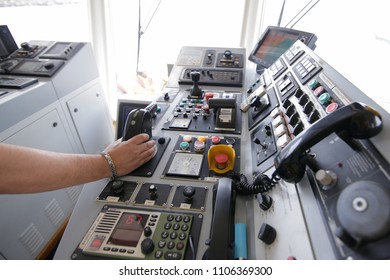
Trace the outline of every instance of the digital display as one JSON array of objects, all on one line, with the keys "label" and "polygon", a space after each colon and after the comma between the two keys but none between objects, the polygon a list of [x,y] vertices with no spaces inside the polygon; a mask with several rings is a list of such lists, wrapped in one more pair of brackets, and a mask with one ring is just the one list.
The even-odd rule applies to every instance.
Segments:
[{"label": "digital display", "polygon": [[143,230],[148,219],[149,215],[145,214],[133,213],[123,213],[116,226],[110,238],[110,241],[112,244],[132,247],[136,247],[143,233]]},{"label": "digital display", "polygon": [[251,61],[257,64],[257,69],[258,73],[262,73],[264,69],[269,67],[277,61],[287,50],[291,48],[294,43],[299,40],[314,50],[317,38],[314,34],[289,28],[286,28],[274,26],[268,26],[257,42],[250,54],[248,58]]},{"label": "digital display", "polygon": [[68,43],[57,42],[45,53],[48,54],[61,54],[65,49],[69,47],[70,44]]},{"label": "digital display", "polygon": [[269,30],[269,31],[262,42],[259,46],[254,55],[258,58],[270,64],[274,63],[280,56],[294,44],[299,37],[299,35],[295,33],[288,33],[284,31],[274,30]]},{"label": "digital display", "polygon": [[40,58],[59,59],[63,60],[67,60],[71,58],[83,45],[83,43],[69,42],[55,42],[47,51],[41,55],[40,54]]}]

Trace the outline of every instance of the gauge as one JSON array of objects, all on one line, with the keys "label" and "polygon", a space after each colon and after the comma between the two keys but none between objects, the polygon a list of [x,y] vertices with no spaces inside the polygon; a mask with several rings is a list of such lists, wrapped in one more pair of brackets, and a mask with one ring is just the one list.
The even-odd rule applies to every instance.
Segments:
[{"label": "gauge", "polygon": [[167,174],[174,175],[186,176],[199,177],[202,165],[203,159],[203,154],[199,154],[187,153],[176,152],[169,168],[167,172]]},{"label": "gauge", "polygon": [[188,128],[191,122],[191,119],[189,118],[174,118],[174,119],[171,124],[170,127],[179,128]]}]

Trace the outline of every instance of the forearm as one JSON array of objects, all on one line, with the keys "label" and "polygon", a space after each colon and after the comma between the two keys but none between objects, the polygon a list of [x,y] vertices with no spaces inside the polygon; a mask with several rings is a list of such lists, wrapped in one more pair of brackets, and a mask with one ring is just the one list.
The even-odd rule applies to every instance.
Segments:
[{"label": "forearm", "polygon": [[0,143],[0,193],[27,193],[48,191],[57,189],[86,183],[104,178],[112,177],[114,170],[117,176],[124,176],[150,160],[156,154],[156,148],[154,140],[150,140],[148,134],[139,134],[126,141],[117,140],[106,148],[107,159],[101,155],[73,154],[68,154],[52,152],[16,146]]},{"label": "forearm", "polygon": [[0,181],[0,193],[26,193],[48,191],[84,183],[101,179],[106,177],[110,177],[111,173],[104,158],[100,155],[91,155],[79,154],[81,155],[56,153],[14,146],[4,149],[0,145],[0,173],[2,177]]}]

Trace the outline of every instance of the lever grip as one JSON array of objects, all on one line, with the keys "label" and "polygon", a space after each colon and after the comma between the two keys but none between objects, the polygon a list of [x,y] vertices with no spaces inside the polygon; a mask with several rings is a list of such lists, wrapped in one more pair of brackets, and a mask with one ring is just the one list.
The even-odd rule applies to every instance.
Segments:
[{"label": "lever grip", "polygon": [[143,109],[134,109],[128,114],[123,131],[123,136],[122,141],[124,141],[128,140],[136,135],[143,133],[147,133],[150,137],[151,140],[152,136],[152,116],[149,110]]},{"label": "lever grip", "polygon": [[364,104],[358,102],[354,102],[346,106],[340,108],[336,111],[319,120],[311,126],[303,133],[294,138],[287,146],[276,155],[274,162],[277,174],[283,179],[288,182],[299,182],[304,176],[306,165],[301,159],[307,150],[329,135],[334,132],[343,135],[342,139],[345,140],[345,137],[360,139],[364,139],[372,137],[376,135],[381,131],[383,124],[381,115],[374,109]]}]

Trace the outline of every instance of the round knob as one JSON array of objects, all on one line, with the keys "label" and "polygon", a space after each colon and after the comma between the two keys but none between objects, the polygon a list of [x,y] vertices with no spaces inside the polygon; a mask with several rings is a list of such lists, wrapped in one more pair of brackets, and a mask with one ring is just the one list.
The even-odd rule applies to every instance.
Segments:
[{"label": "round knob", "polygon": [[161,144],[165,144],[166,140],[164,137],[159,137],[158,139],[158,143]]},{"label": "round knob", "polygon": [[316,87],[313,93],[315,93],[313,94],[317,96],[321,94],[325,91],[325,90],[323,86],[320,86]]},{"label": "round knob", "polygon": [[269,209],[272,205],[273,200],[271,196],[264,194],[259,193],[258,195],[257,193],[257,198],[259,205],[260,208],[265,211]]},{"label": "round knob", "polygon": [[152,232],[152,229],[148,226],[147,225],[144,229],[144,235],[147,237],[151,236]]},{"label": "round knob", "polygon": [[31,45],[27,42],[23,42],[22,44],[21,42],[21,48],[25,50],[29,50],[28,51],[32,49]]},{"label": "round knob", "polygon": [[191,80],[195,82],[198,82],[200,79],[200,72],[196,71],[191,71],[190,74]]},{"label": "round knob", "polygon": [[271,226],[265,223],[263,223],[260,229],[258,236],[258,238],[264,242],[265,243],[269,245],[273,243],[276,237],[276,230]]},{"label": "round knob", "polygon": [[327,104],[329,102],[330,98],[330,97],[329,93],[325,92],[323,93],[319,96],[319,102],[322,104]]},{"label": "round knob", "polygon": [[390,231],[390,192],[387,185],[383,185],[374,181],[360,180],[362,181],[357,181],[344,188],[338,197],[337,201],[336,210],[338,220],[345,231],[357,240],[372,241],[387,237]]},{"label": "round knob", "polygon": [[116,180],[118,181],[113,181],[111,185],[111,190],[115,193],[117,194],[123,191],[123,186],[124,182],[122,181]]},{"label": "round knob", "polygon": [[229,50],[227,50],[225,51],[223,56],[225,57],[223,58],[231,59],[232,55],[232,52]]},{"label": "round knob", "polygon": [[212,136],[212,144],[215,145],[219,144],[220,142],[220,137],[216,136]]},{"label": "round knob", "polygon": [[319,87],[319,84],[317,80],[313,79],[314,80],[311,80],[308,84],[311,89],[315,89],[318,85]]},{"label": "round knob", "polygon": [[148,238],[144,239],[141,243],[141,252],[146,255],[152,252],[153,252],[154,248],[154,243],[152,239]]},{"label": "round knob", "polygon": [[181,145],[179,145],[181,150],[188,150],[189,146],[189,143],[184,141],[179,144]]},{"label": "round knob", "polygon": [[315,175],[316,179],[324,186],[332,186],[336,183],[337,179],[337,176],[334,172],[330,170],[325,170],[321,169],[317,171]]},{"label": "round knob", "polygon": [[192,198],[195,195],[196,191],[194,187],[190,186],[185,186],[183,190],[183,195],[188,198]]}]

